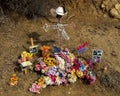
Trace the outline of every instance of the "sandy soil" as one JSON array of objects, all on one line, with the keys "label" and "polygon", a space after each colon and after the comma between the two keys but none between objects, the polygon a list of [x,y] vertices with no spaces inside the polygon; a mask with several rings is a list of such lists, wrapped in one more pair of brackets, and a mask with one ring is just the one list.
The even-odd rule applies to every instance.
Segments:
[{"label": "sandy soil", "polygon": [[[91,59],[91,54],[93,49],[99,49],[103,50],[103,54],[102,61],[101,63],[96,65],[96,73],[98,73],[98,78],[96,83],[92,85],[88,85],[84,84],[81,80],[79,80],[75,83],[67,86],[50,86],[42,90],[41,89],[41,94],[33,94],[28,91],[28,89],[31,85],[38,77],[37,73],[32,72],[26,75],[21,72],[15,71],[14,70],[17,66],[16,67],[16,62],[18,58],[23,51],[28,49],[30,45],[30,37],[33,37],[35,41],[35,44],[38,44],[39,46],[46,45],[46,44],[51,46],[56,45],[58,45],[59,41],[56,32],[52,30],[48,32],[44,32],[43,28],[42,28],[45,23],[53,24],[55,23],[48,22],[46,19],[42,18],[34,20],[28,20],[25,18],[15,14],[3,24],[2,22],[0,25],[0,77],[0,96],[89,96],[87,95],[94,96],[119,96],[120,91],[116,92],[116,91],[102,85],[101,84],[99,80],[100,76],[105,74],[101,72],[99,73],[98,71],[105,66],[107,66],[109,71],[109,69],[111,69],[120,72],[120,49],[119,51],[120,45],[120,22],[117,20],[109,18],[103,17],[96,17],[94,18],[93,16],[89,17],[89,16],[85,18],[81,16],[81,17],[74,16],[68,19],[65,19],[61,22],[66,23],[70,25],[65,28],[70,38],[69,42],[63,39],[61,42],[61,46],[63,47],[67,47],[71,50],[70,51],[76,54],[76,47],[80,44],[89,41],[90,43],[88,46],[89,50],[84,52],[85,53],[80,54],[80,56],[85,58],[86,60]],[[14,73],[16,73],[19,78],[19,80],[18,85],[13,87],[8,84],[10,76]],[[55,22],[56,20],[50,17],[50,21]],[[74,27],[72,26],[75,25]]]}]

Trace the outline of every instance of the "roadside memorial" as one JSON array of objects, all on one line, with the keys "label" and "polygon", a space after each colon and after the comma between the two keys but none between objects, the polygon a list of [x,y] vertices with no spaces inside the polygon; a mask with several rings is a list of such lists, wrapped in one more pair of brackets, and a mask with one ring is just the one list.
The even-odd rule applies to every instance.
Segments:
[{"label": "roadside memorial", "polygon": [[[68,48],[63,48],[56,46],[52,46],[45,45],[38,47],[35,46],[35,48],[37,48],[37,51],[31,52],[23,51],[21,54],[19,60],[18,58],[18,62],[20,65],[21,70],[26,74],[30,71],[28,70],[30,70],[37,73],[38,77],[38,79],[33,82],[34,83],[30,85],[29,90],[31,92],[40,94],[41,89],[45,88],[48,86],[53,86],[58,85],[56,86],[63,85],[67,85],[73,83],[75,83],[79,78],[88,84],[94,84],[96,80],[96,75],[94,71],[93,70],[93,63],[97,62],[98,61],[89,60],[87,61],[82,58],[83,57],[78,57],[73,54],[73,52],[72,54]],[[85,51],[86,48],[86,50],[89,48],[85,47],[90,43],[86,42],[78,46],[77,49],[78,55]],[[12,76],[9,82],[10,85],[17,85],[18,79],[16,76],[17,75],[12,75]],[[93,53],[93,57],[101,57],[102,55],[102,50],[94,50]],[[33,49],[34,44],[33,43],[33,39],[31,39],[31,44]],[[36,55],[36,52],[39,53]],[[42,53],[40,54],[39,54],[40,51]]]},{"label": "roadside memorial", "polygon": [[[69,84],[71,83],[75,83],[79,77],[82,81],[83,80],[87,81],[88,84],[92,84],[95,83],[96,79],[96,77],[95,73],[91,70],[89,70],[91,66],[91,62],[89,60],[88,62],[82,59],[83,60],[78,60],[80,59],[76,58],[74,54],[70,52],[68,48],[62,48],[62,49],[56,46],[55,46],[52,48],[48,47],[50,46],[43,46],[40,48],[42,52],[42,56],[37,60],[37,62],[34,67],[34,71],[36,71],[40,77],[30,86],[29,91],[35,93],[40,93],[41,89],[46,88],[48,86],[53,85],[57,85],[57,86],[62,84],[63,85]],[[50,51],[51,48],[53,51]]]}]

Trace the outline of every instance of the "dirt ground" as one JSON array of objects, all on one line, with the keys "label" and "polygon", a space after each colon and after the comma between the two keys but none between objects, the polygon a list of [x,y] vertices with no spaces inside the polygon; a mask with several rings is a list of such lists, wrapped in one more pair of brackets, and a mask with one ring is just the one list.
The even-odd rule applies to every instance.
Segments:
[{"label": "dirt ground", "polygon": [[[62,39],[61,44],[62,47],[66,47],[70,49],[70,51],[76,54],[76,47],[80,44],[89,41],[90,43],[88,46],[89,49],[83,53],[78,56],[84,57],[86,60],[91,59],[92,55],[92,50],[96,49],[100,49],[103,50],[102,62],[100,64],[96,64],[96,69],[95,69],[98,76],[97,81],[95,84],[91,85],[84,84],[81,80],[77,80],[77,82],[73,84],[71,84],[67,86],[50,86],[46,88],[41,90],[41,94],[34,94],[29,92],[28,89],[35,80],[37,80],[38,76],[36,73],[32,72],[26,75],[21,72],[16,71],[14,70],[17,66],[16,67],[16,62],[21,53],[22,52],[29,49],[30,43],[30,37],[33,37],[35,41],[35,44],[38,44],[40,46],[44,45],[48,45],[52,46],[55,45],[59,45],[58,35],[53,30],[46,32],[43,30],[43,26],[45,23],[50,24],[55,24],[56,20],[57,19],[51,18],[53,17],[49,18],[49,21],[43,18],[33,19],[34,20],[29,20],[17,14],[13,14],[11,18],[7,17],[9,18],[5,22],[0,24],[0,78],[0,96],[89,96],[119,96],[120,92],[120,90],[112,88],[106,87],[102,83],[101,85],[100,79],[103,75],[107,74],[113,70],[119,73],[120,71],[120,38],[120,21],[118,20],[107,17],[101,16],[93,16],[95,15],[88,16],[84,15],[78,16],[72,16],[68,18],[64,18],[62,22],[69,25],[65,27],[68,35],[69,35],[70,39],[71,40],[65,41],[67,40]],[[10,77],[13,73],[16,73],[19,78],[19,80],[18,85],[13,87],[8,84]],[[106,73],[102,73],[101,69],[105,66],[109,67],[108,68],[108,72]]]}]

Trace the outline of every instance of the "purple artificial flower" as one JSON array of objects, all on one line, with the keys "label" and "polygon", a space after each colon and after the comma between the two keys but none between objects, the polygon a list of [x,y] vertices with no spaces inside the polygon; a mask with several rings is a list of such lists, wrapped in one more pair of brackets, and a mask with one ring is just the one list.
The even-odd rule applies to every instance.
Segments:
[{"label": "purple artificial flower", "polygon": [[89,60],[88,63],[90,68],[93,68],[93,65],[92,60]]},{"label": "purple artificial flower", "polygon": [[51,76],[49,75],[55,76],[57,72],[57,67],[55,66],[51,67],[50,67],[47,72],[46,75]]}]

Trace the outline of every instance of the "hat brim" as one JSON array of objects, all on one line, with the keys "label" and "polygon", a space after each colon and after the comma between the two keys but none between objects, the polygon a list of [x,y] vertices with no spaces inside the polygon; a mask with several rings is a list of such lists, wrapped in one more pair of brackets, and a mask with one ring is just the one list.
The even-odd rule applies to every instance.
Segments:
[{"label": "hat brim", "polygon": [[64,14],[59,12],[57,12],[58,15],[62,15],[62,16],[66,14]]}]

